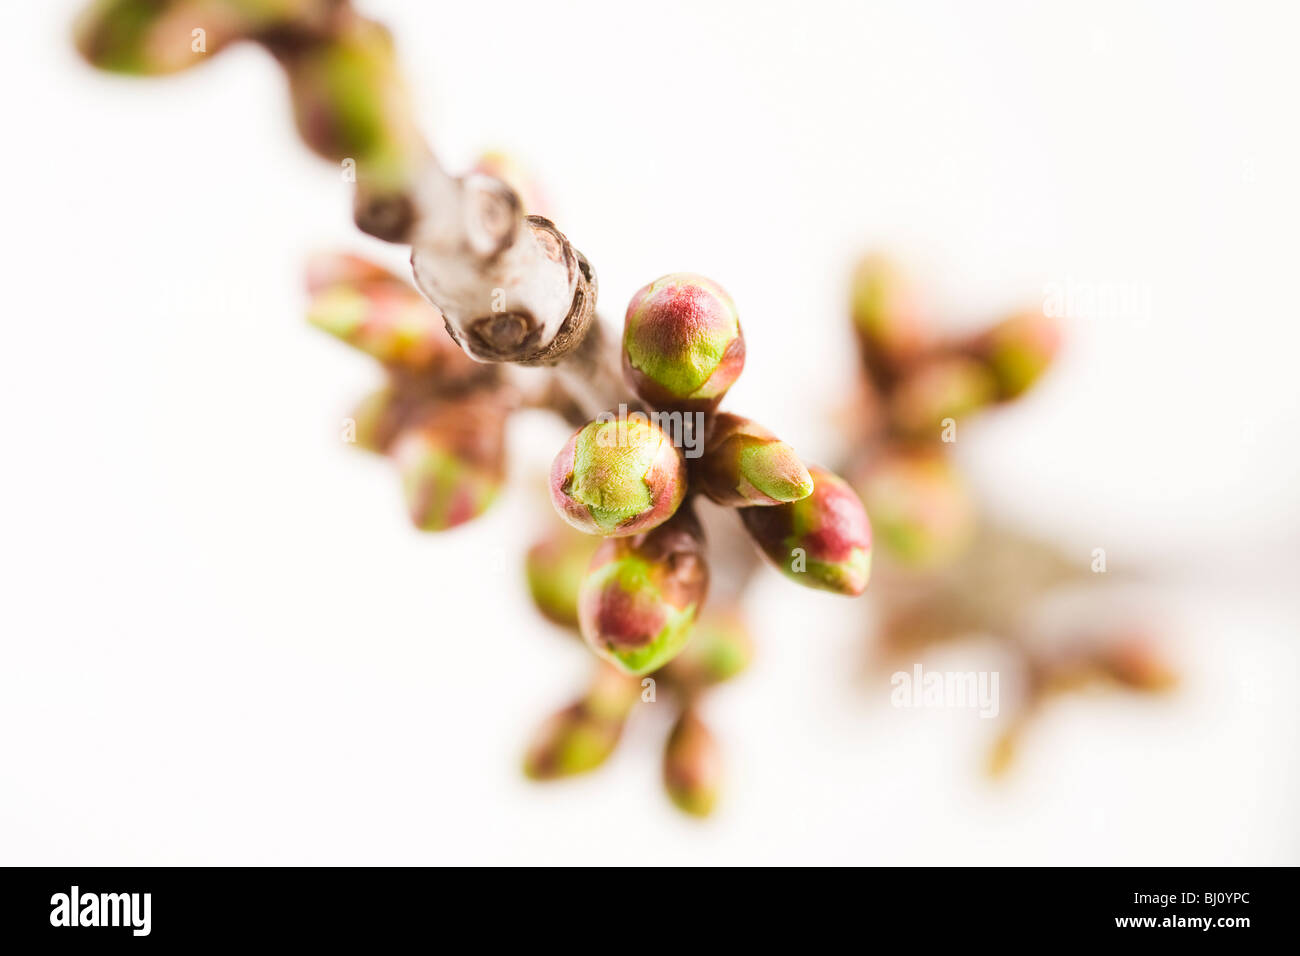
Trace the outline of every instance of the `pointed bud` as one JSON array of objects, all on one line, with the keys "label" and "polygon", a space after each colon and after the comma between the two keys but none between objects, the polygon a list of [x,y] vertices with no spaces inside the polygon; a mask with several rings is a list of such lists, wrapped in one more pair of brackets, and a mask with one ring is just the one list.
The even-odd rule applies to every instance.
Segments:
[{"label": "pointed bud", "polygon": [[924,317],[917,292],[895,264],[882,255],[870,255],[861,261],[854,273],[851,284],[851,314],[863,356],[870,368],[893,372],[915,361],[932,345],[933,335]]},{"label": "pointed bud", "polygon": [[814,488],[811,477],[792,449],[761,425],[735,415],[722,413],[714,416],[698,471],[701,488],[710,499],[725,506],[771,505],[795,501],[808,496]]},{"label": "pointed bud", "polygon": [[973,537],[975,522],[974,505],[966,485],[948,457],[940,449],[896,447],[886,452],[870,464],[854,483],[870,515],[873,530],[886,555],[902,564],[917,568],[934,568],[946,564],[964,552]]},{"label": "pointed bud", "polygon": [[679,718],[670,735],[665,750],[663,770],[665,788],[675,805],[685,812],[702,817],[708,816],[715,807],[721,786],[722,770],[720,750],[712,734],[692,709],[687,708]]},{"label": "pointed bud", "polygon": [[666,434],[644,416],[634,414],[621,421],[594,421],[575,432],[551,465],[550,488],[553,502],[560,515],[576,528],[592,535],[623,536],[644,532],[668,520],[682,502],[686,488],[685,462]]},{"label": "pointed bud", "polygon": [[811,495],[797,502],[769,507],[740,509],[739,513],[748,533],[768,560],[791,580],[806,586],[851,596],[863,594],[870,574],[872,547],[871,527],[861,501],[847,483],[833,473],[817,467],[811,467],[814,489]]},{"label": "pointed bud", "polygon": [[1018,397],[1040,379],[1059,351],[1061,334],[1058,322],[1039,309],[1026,311],[1005,319],[978,337],[973,344],[972,351],[986,362],[996,381],[999,397],[1006,399]]},{"label": "pointed bud", "polygon": [[895,426],[904,434],[918,438],[937,439],[941,437],[949,419],[956,423],[989,404],[996,396],[996,384],[991,373],[982,363],[969,358],[953,355],[928,361],[908,373],[898,384],[890,397],[890,415]]},{"label": "pointed bud", "polygon": [[641,675],[663,666],[683,648],[706,595],[709,577],[700,525],[688,507],[666,523],[643,535],[607,539],[596,553],[579,592],[578,613],[583,638],[597,654],[628,674]]},{"label": "pointed bud", "polygon": [[740,673],[748,667],[754,655],[754,643],[747,624],[739,608],[733,605],[714,606],[710,605],[702,611],[685,647],[663,670],[663,676],[684,688],[694,691],[723,682]]},{"label": "pointed bud", "polygon": [[722,288],[705,277],[690,273],[677,273],[663,277],[643,287],[632,298],[626,313],[622,360],[626,378],[641,398],[655,407],[692,411],[711,411],[742,372],[746,349],[734,303]]},{"label": "pointed bud", "polygon": [[165,2],[142,0],[99,0],[84,10],[74,26],[75,43],[82,56],[95,67],[107,71],[140,75],[161,75],[177,72],[199,64],[245,34],[256,21],[232,4],[217,6],[197,0]]},{"label": "pointed bud", "polygon": [[639,683],[602,664],[600,671],[591,689],[583,699],[553,715],[539,729],[525,756],[524,769],[526,775],[535,780],[548,780],[585,772],[596,768],[606,760],[618,743],[627,715],[639,695]]},{"label": "pointed bud", "polygon": [[421,530],[440,531],[468,522],[483,513],[494,501],[504,480],[505,461],[504,432],[506,409],[500,404],[481,398],[471,398],[438,406],[418,423],[406,428],[394,442],[391,453],[401,473],[403,486],[412,520]]},{"label": "pointed bud", "polygon": [[351,164],[358,190],[354,215],[362,229],[393,242],[404,237],[414,221],[414,184],[430,156],[414,124],[408,93],[397,68],[391,35],[382,25],[348,11],[332,26],[331,36],[325,41],[301,42],[273,35],[264,41],[287,71],[295,119],[301,139],[319,156],[336,164]]},{"label": "pointed bud", "polygon": [[321,254],[308,261],[307,284],[312,297],[308,310],[308,322],[397,370],[436,376],[438,386],[464,385],[476,379],[485,379],[492,374],[464,353],[448,332],[441,313],[408,283],[369,260],[345,254]]},{"label": "pointed bud", "polygon": [[555,526],[546,536],[531,547],[526,555],[526,575],[531,596],[538,610],[551,621],[562,626],[578,628],[578,595],[594,553],[601,543],[601,539],[575,530],[567,524],[555,522]]}]

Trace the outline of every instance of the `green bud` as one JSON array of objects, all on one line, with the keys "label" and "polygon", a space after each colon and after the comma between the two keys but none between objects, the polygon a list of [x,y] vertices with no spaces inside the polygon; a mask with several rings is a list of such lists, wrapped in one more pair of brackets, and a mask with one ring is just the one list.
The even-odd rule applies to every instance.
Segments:
[{"label": "green bud", "polygon": [[504,481],[506,408],[494,401],[473,397],[436,406],[425,418],[404,430],[396,439],[390,452],[399,469],[412,521],[422,530],[439,531],[455,527],[479,516],[494,502]]},{"label": "green bud", "polygon": [[709,575],[703,552],[702,530],[688,508],[663,525],[641,535],[607,539],[594,556],[579,593],[578,612],[582,635],[590,647],[600,656],[628,674],[641,675],[663,666],[682,649],[691,633],[691,629],[707,591]]},{"label": "green bud", "polygon": [[754,654],[754,643],[747,624],[739,608],[734,605],[709,606],[702,611],[683,650],[664,667],[663,675],[675,684],[692,692],[726,681],[742,672],[749,666]]},{"label": "green bud", "polygon": [[316,154],[334,163],[354,163],[359,193],[366,193],[366,202],[377,205],[387,197],[397,203],[410,188],[427,159],[427,149],[414,126],[408,92],[398,70],[391,35],[382,25],[351,13],[342,19],[328,39],[297,43],[292,42],[268,44],[287,71],[295,119],[301,138]]},{"label": "green bud", "polygon": [[894,425],[905,436],[927,439],[940,439],[949,419],[954,423],[988,405],[996,396],[996,384],[990,371],[979,361],[959,355],[949,355],[928,361],[911,371],[900,381],[890,397],[890,415]]},{"label": "green bud", "polygon": [[855,330],[868,367],[893,372],[915,361],[931,346],[933,335],[924,317],[918,295],[897,265],[882,255],[875,254],[865,257],[855,270],[851,284],[850,308]]},{"label": "green bud", "polygon": [[733,300],[720,286],[703,276],[686,272],[664,276],[639,289],[627,308],[623,345],[623,364],[626,378],[640,397],[654,407],[694,411],[711,411],[742,372],[746,347]]},{"label": "green bud", "polygon": [[632,416],[622,421],[595,421],[576,431],[553,462],[550,477],[550,492],[556,509],[571,525],[591,535],[622,536],[645,532],[669,519],[683,500],[687,486],[684,459],[665,433],[643,416]]},{"label": "green bud", "polygon": [[896,447],[887,451],[871,463],[854,483],[870,515],[874,533],[887,555],[902,564],[927,569],[943,566],[962,554],[970,544],[975,528],[975,508],[968,490],[949,458],[940,449]]},{"label": "green bud", "polygon": [[675,805],[686,813],[701,817],[707,817],[715,807],[721,786],[722,770],[720,750],[712,734],[692,709],[688,708],[682,713],[670,734],[665,750],[663,772],[665,788]]},{"label": "green bud", "polygon": [[1061,335],[1058,323],[1040,309],[1026,311],[1010,317],[997,324],[976,339],[972,350],[986,362],[994,377],[999,397],[1005,399],[1018,397],[1039,380],[1059,351]]},{"label": "green bud", "polygon": [[539,729],[525,755],[523,772],[533,780],[549,780],[590,771],[603,763],[617,746],[628,713],[639,695],[639,684],[603,664],[592,687],[583,699],[553,715]]},{"label": "green bud", "polygon": [[808,496],[813,488],[811,476],[791,448],[762,426],[736,415],[722,413],[714,416],[697,473],[704,493],[716,503],[726,506],[771,505],[794,501]]},{"label": "green bud", "polygon": [[537,608],[548,619],[562,626],[578,628],[578,595],[593,555],[600,543],[600,539],[577,531],[562,522],[555,522],[555,526],[546,536],[531,547],[526,555],[526,574],[530,593]]},{"label": "green bud", "polygon": [[745,508],[738,512],[748,533],[765,557],[788,578],[803,585],[851,596],[863,594],[870,575],[872,543],[871,525],[860,500],[844,480],[824,469],[811,467],[814,489],[808,497],[792,503],[759,508]]}]

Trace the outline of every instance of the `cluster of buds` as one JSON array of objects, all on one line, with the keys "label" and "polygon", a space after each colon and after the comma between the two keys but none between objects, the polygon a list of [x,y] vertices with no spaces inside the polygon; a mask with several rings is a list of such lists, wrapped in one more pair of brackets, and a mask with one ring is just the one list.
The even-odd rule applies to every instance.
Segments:
[{"label": "cluster of buds", "polygon": [[599,417],[577,429],[554,460],[549,480],[552,499],[559,514],[576,529],[606,539],[594,555],[578,595],[578,618],[583,637],[597,654],[627,674],[642,675],[663,666],[682,650],[704,601],[709,579],[703,532],[695,511],[698,498],[738,511],[743,528],[770,563],[797,583],[846,595],[861,595],[867,584],[871,560],[871,527],[859,498],[845,482],[825,469],[805,467],[790,447],[760,425],[736,415],[717,413],[718,404],[744,368],[745,346],[736,307],[722,287],[696,274],[671,274],[646,285],[633,296],[626,312],[622,349],[624,377],[644,407]]},{"label": "cluster of buds", "polygon": [[700,690],[734,673],[748,656],[728,613],[701,615],[711,578],[698,509],[701,498],[740,513],[737,524],[771,563],[798,583],[853,596],[865,590],[871,562],[871,529],[861,502],[846,482],[824,469],[805,466],[790,447],[757,423],[717,409],[745,363],[745,344],[735,306],[723,288],[698,274],[669,275],[640,289],[628,307],[620,351],[604,336],[595,315],[597,285],[593,268],[548,219],[536,215],[540,201],[506,156],[489,155],[463,178],[445,174],[417,130],[388,31],[339,0],[97,0],[77,24],[77,45],[88,62],[111,71],[155,76],[188,68],[242,40],[262,45],[285,71],[298,134],[312,152],[352,173],[356,224],[374,237],[410,244],[414,287],[375,264],[347,255],[320,256],[309,267],[310,322],[384,365],[388,384],[357,407],[350,435],[359,446],[389,456],[399,469],[411,519],[422,530],[443,530],[469,521],[489,507],[503,482],[505,421],[525,401],[501,364],[548,366],[555,370],[544,398],[529,398],[581,426],[552,467],[552,499],[567,522],[602,541],[578,562],[546,560],[547,584],[530,575],[542,613],[576,627],[602,660],[602,677],[583,701],[558,716],[528,764],[535,777],[585,769],[613,746],[628,710],[621,689],[642,675],[659,675],[683,706],[665,756],[665,781],[679,806],[699,814],[711,807],[717,776],[716,749],[699,716]]},{"label": "cluster of buds", "polygon": [[1062,340],[1057,323],[1040,309],[1023,309],[974,334],[944,338],[917,291],[894,262],[874,254],[857,265],[851,286],[850,315],[862,362],[864,399],[853,419],[862,427],[851,455],[850,473],[869,510],[890,579],[883,591],[874,655],[886,671],[912,660],[932,646],[980,634],[993,639],[1026,676],[1022,699],[993,746],[988,767],[996,774],[1007,770],[1026,726],[1049,699],[1080,687],[1105,686],[1152,694],[1169,689],[1177,680],[1152,635],[1134,627],[1080,632],[1059,645],[1035,641],[1027,633],[1026,612],[1049,594],[1096,583],[1086,561],[1072,560],[1053,545],[977,518],[975,502],[950,453],[957,432],[973,415],[1021,398],[1048,371]]},{"label": "cluster of buds", "polygon": [[411,520],[420,529],[436,532],[460,525],[482,514],[495,499],[505,477],[505,422],[518,403],[514,393],[496,368],[471,361],[447,334],[440,314],[410,284],[372,262],[344,253],[315,256],[308,266],[307,286],[311,299],[307,317],[313,325],[379,360],[388,372],[387,384],[357,405],[344,434],[360,448],[390,456],[399,470]]},{"label": "cluster of buds", "polygon": [[963,553],[973,538],[975,518],[971,496],[948,453],[960,427],[983,410],[1018,398],[1044,375],[1059,348],[1060,334],[1056,322],[1039,308],[1019,311],[975,335],[941,337],[918,292],[895,263],[877,254],[862,259],[852,278],[850,313],[862,360],[865,413],[857,417],[863,426],[850,469],[851,479],[865,501],[886,559],[908,569],[940,569]]},{"label": "cluster of buds", "polygon": [[[683,812],[705,817],[716,807],[722,783],[722,762],[718,742],[701,717],[705,692],[745,671],[753,657],[753,641],[739,608],[732,602],[707,607],[689,627],[690,642],[671,661],[642,678],[599,660],[588,688],[580,698],[552,715],[538,730],[524,757],[524,772],[534,780],[556,780],[592,770],[604,763],[618,745],[624,727],[639,706],[675,707],[675,722],[663,749],[663,783],[670,798]],[[528,551],[528,580],[535,604],[547,618],[577,635],[584,613],[584,581],[600,540],[558,523]]]}]

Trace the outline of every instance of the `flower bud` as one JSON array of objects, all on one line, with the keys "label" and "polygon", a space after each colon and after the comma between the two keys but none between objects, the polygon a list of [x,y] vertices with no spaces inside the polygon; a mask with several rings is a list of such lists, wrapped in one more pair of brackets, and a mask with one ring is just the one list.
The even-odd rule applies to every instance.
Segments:
[{"label": "flower bud", "polygon": [[418,528],[429,531],[445,530],[467,522],[481,515],[494,502],[504,480],[505,462],[505,407],[486,399],[472,398],[437,406],[419,422],[402,431],[390,451],[400,471],[411,518]]},{"label": "flower bud", "polygon": [[351,13],[341,18],[328,39],[305,42],[267,42],[287,71],[295,120],[301,138],[316,154],[334,163],[352,164],[362,205],[381,206],[386,198],[398,204],[427,160],[427,149],[413,123],[408,93],[397,68],[391,35],[382,25]]},{"label": "flower bud", "polygon": [[975,510],[968,490],[950,459],[938,449],[898,447],[888,450],[865,470],[855,483],[870,516],[875,536],[888,556],[902,564],[917,568],[932,568],[944,565],[961,554],[971,542],[975,525]]},{"label": "flower bud", "polygon": [[[169,0],[165,2],[142,0],[99,0],[84,10],[74,26],[75,43],[82,56],[95,67],[108,71],[141,75],[159,75],[177,72],[201,63],[244,34],[253,21],[233,4],[216,5],[198,0]],[[204,31],[196,36],[195,28]]]},{"label": "flower bud", "polygon": [[554,529],[529,549],[526,556],[526,575],[531,596],[538,610],[551,621],[562,626],[578,628],[578,594],[595,551],[600,544],[600,539],[577,531],[565,524],[556,521]]},{"label": "flower bud", "polygon": [[691,411],[711,411],[742,372],[746,348],[734,303],[723,289],[705,277],[690,273],[678,273],[665,276],[637,290],[627,309],[623,342],[623,365],[626,378],[641,398],[655,407]]},{"label": "flower bud", "polygon": [[1040,309],[1026,311],[1005,319],[975,339],[972,350],[986,362],[994,377],[999,397],[1005,399],[1017,397],[1038,381],[1051,363],[1060,348],[1061,334],[1058,323]]},{"label": "flower bud", "polygon": [[855,270],[851,283],[851,315],[864,358],[870,368],[894,372],[918,359],[931,345],[932,333],[924,318],[918,294],[896,264],[878,253],[864,258]]},{"label": "flower bud", "polygon": [[548,780],[589,771],[603,763],[616,747],[628,714],[639,693],[638,683],[602,664],[600,671],[592,687],[584,698],[553,715],[539,729],[525,755],[524,770],[526,775],[535,780]]},{"label": "flower bud", "polygon": [[622,421],[595,421],[576,431],[553,462],[550,478],[551,498],[557,510],[571,525],[587,533],[609,536],[625,536],[647,531],[670,518],[684,499],[687,476],[682,456],[662,430],[643,416],[633,415]]},{"label": "flower bud", "polygon": [[862,503],[847,483],[833,473],[813,466],[810,470],[814,484],[813,493],[800,501],[768,507],[740,509],[739,513],[747,531],[767,559],[788,578],[806,586],[851,596],[859,595],[865,590],[870,574],[872,546],[871,526]]},{"label": "flower bud", "polygon": [[665,750],[663,770],[665,788],[675,805],[683,811],[699,817],[709,816],[715,806],[721,785],[722,767],[719,748],[712,734],[691,708],[682,713],[670,734]]},{"label": "flower bud", "polygon": [[754,655],[754,643],[746,622],[738,607],[731,605],[716,606],[710,605],[702,611],[683,650],[663,668],[663,676],[689,691],[694,691],[723,682],[740,673],[748,667]]},{"label": "flower bud", "polygon": [[683,648],[707,591],[709,574],[703,551],[703,535],[698,522],[688,508],[666,523],[643,535],[607,539],[595,554],[579,592],[578,615],[583,638],[597,654],[628,674],[641,675],[663,666]]},{"label": "flower bud", "polygon": [[987,405],[996,397],[996,384],[991,373],[980,361],[954,355],[928,361],[908,373],[898,384],[890,397],[890,416],[895,427],[904,434],[916,438],[937,439],[941,437],[948,418],[955,422]]},{"label": "flower bud", "polygon": [[726,506],[771,505],[799,500],[812,492],[812,478],[792,449],[761,425],[735,415],[723,413],[714,417],[697,473],[704,493],[716,503]]}]

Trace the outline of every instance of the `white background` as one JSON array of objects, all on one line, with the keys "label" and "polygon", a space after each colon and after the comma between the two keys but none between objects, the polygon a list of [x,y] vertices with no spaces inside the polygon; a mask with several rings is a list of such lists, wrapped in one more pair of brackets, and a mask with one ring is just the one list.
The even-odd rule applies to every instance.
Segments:
[{"label": "white background", "polygon": [[753,671],[711,698],[708,717],[727,747],[729,787],[719,815],[705,824],[679,817],[659,790],[658,748],[668,715],[647,711],[606,769],[576,783],[538,788],[519,776],[520,749],[540,719],[575,694],[587,674],[586,653],[530,611],[517,560],[540,507],[534,482],[564,434],[541,417],[516,421],[512,496],[478,524],[441,537],[410,530],[391,469],[341,444],[338,423],[379,370],[303,323],[302,260],[315,247],[367,250],[400,264],[400,252],[356,235],[339,174],[295,141],[281,75],[261,51],[243,47],[172,81],[115,80],[81,66],[66,39],[75,3],[6,4],[0,54],[6,101],[0,507],[0,862],[34,864],[447,862],[1300,863],[1297,772],[1297,345],[1297,20],[1293,4],[977,3],[392,3],[363,4],[393,27],[430,137],[453,169],[489,146],[516,150],[546,183],[560,225],[599,270],[604,315],[617,319],[635,288],[664,272],[689,269],[718,278],[740,303],[751,358],[727,404],[767,423],[814,460],[837,448],[829,417],[854,368],[843,311],[844,277],[857,252],[879,244],[912,257],[954,324],[983,322],[1061,282],[1142,290],[1150,310],[1074,314],[1061,367],[1030,400],[963,433],[960,450],[983,495],[1014,520],[1152,577],[1185,682],[1167,703],[1100,697],[1062,701],[1035,726],[1017,772],[996,786],[978,771],[991,731],[971,713],[892,711],[886,676],[863,679],[866,606],[792,588],[768,574],[750,602],[762,650]]}]

